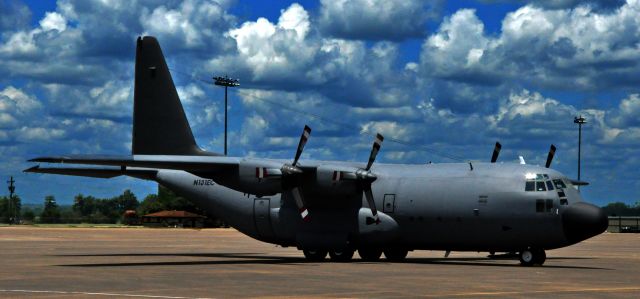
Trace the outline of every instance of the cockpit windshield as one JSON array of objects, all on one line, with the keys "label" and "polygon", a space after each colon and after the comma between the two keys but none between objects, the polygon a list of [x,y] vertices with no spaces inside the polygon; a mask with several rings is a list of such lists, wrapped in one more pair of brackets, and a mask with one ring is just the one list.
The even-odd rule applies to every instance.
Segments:
[{"label": "cockpit windshield", "polygon": [[[527,175],[526,173],[525,191],[551,191],[557,188],[565,188],[564,184],[561,180],[559,185],[556,180],[551,181],[548,174],[536,174],[528,173]],[[563,187],[559,187],[561,183]]]}]

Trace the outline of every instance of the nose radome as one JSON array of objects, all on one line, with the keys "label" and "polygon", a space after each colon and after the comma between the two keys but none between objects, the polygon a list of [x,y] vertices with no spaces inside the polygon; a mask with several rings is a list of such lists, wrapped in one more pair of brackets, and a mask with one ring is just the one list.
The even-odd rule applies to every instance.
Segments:
[{"label": "nose radome", "polygon": [[594,205],[582,202],[571,204],[562,214],[562,219],[564,234],[568,241],[573,244],[597,235],[605,231],[608,226],[608,218],[604,210]]}]

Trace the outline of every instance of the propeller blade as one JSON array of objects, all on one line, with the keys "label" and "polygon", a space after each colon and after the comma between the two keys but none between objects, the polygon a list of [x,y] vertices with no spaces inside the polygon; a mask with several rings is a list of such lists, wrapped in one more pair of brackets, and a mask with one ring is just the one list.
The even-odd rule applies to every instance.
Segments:
[{"label": "propeller blade", "polygon": [[491,160],[491,163],[495,163],[497,160],[502,147],[500,143],[496,141],[493,153]]},{"label": "propeller blade", "polygon": [[291,191],[299,211],[302,219],[305,221],[309,221],[309,212],[306,207],[305,207],[303,198],[298,187],[294,187]]},{"label": "propeller blade", "polygon": [[550,148],[546,162],[545,167],[548,168],[549,168],[551,164],[554,157],[556,151],[556,147],[552,144],[550,147]]},{"label": "propeller blade", "polygon": [[380,222],[379,218],[377,214],[377,210],[372,192],[371,187],[371,185],[369,185],[365,187],[364,192],[368,204],[370,208],[371,209],[375,224],[379,224]]},{"label": "propeller blade", "polygon": [[365,169],[367,171],[369,171],[373,163],[374,162],[379,151],[384,138],[381,134],[378,133],[374,142],[373,145],[367,165]]},{"label": "propeller blade", "polygon": [[299,159],[306,144],[311,132],[311,128],[309,126],[305,125],[304,129],[299,142],[298,146],[292,166],[296,166]]}]

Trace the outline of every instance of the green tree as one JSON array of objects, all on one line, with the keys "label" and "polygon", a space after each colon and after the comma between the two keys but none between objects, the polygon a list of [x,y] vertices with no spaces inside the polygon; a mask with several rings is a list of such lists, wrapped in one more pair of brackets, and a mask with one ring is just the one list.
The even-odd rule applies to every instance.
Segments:
[{"label": "green tree", "polygon": [[166,210],[179,210],[188,211],[200,214],[202,214],[202,211],[188,200],[185,198],[176,194],[169,189],[159,184],[158,193],[158,199],[162,204]]},{"label": "green tree", "polygon": [[21,205],[21,200],[19,196],[14,194],[10,203],[9,197],[6,196],[0,197],[0,218],[8,223],[9,219],[14,217],[19,218],[22,204]]},{"label": "green tree", "polygon": [[92,196],[88,196],[86,197],[81,194],[79,194],[74,197],[74,203],[72,207],[74,211],[78,212],[82,217],[87,217],[94,213],[96,209],[96,199]]},{"label": "green tree", "polygon": [[45,197],[44,202],[44,209],[40,217],[41,217],[41,222],[46,223],[55,223],[59,222],[60,218],[60,212],[54,196],[53,195],[49,195]]},{"label": "green tree", "polygon": [[116,207],[120,215],[122,215],[125,211],[130,210],[134,210],[138,208],[139,204],[139,203],[134,193],[133,193],[128,189],[123,192],[123,194],[115,198],[116,203]]},{"label": "green tree", "polygon": [[30,208],[25,208],[23,212],[22,213],[22,219],[26,221],[32,221],[35,219],[35,215],[34,211]]},{"label": "green tree", "polygon": [[628,205],[622,202],[613,202],[615,203],[610,203],[602,208],[609,216],[640,216],[640,209],[636,207],[631,207]]},{"label": "green tree", "polygon": [[149,194],[141,203],[137,211],[139,215],[144,215],[164,210],[178,210],[187,211],[199,214],[204,216],[204,212],[198,208],[185,198],[177,195],[167,188],[161,185],[158,185],[158,194]]},{"label": "green tree", "polygon": [[140,204],[137,210],[138,215],[140,215],[140,216],[164,210],[164,207],[160,202],[157,194],[148,194]]}]

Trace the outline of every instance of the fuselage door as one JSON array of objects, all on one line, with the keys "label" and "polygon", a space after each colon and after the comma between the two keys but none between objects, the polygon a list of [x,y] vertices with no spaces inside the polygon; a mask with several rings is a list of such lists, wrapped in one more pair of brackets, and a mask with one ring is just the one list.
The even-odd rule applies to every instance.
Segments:
[{"label": "fuselage door", "polygon": [[270,202],[269,198],[254,198],[254,219],[257,231],[260,236],[264,239],[269,240],[274,238],[273,230],[270,219]]},{"label": "fuselage door", "polygon": [[383,206],[383,212],[386,213],[394,213],[395,209],[395,194],[386,194],[384,195]]}]

